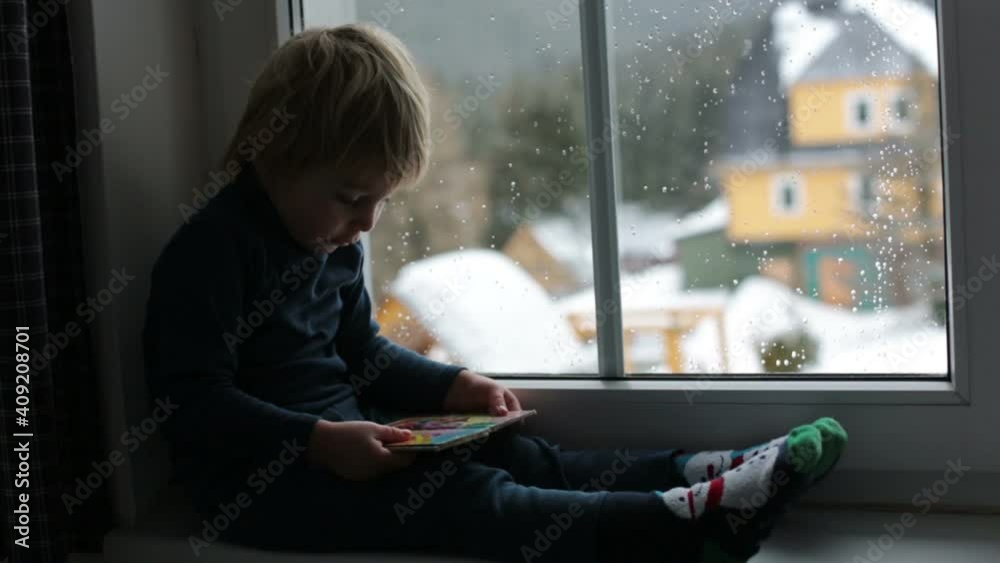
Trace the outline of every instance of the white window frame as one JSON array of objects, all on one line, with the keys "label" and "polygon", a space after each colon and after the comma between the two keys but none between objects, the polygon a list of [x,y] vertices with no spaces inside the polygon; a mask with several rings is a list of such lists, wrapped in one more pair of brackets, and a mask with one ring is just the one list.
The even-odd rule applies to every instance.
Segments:
[{"label": "white window frame", "polygon": [[[850,182],[848,187],[850,198],[855,211],[859,216],[866,217],[871,217],[874,213],[878,212],[879,203],[878,199],[879,195],[879,190],[882,180],[878,175],[861,172],[857,172],[851,176]],[[864,186],[866,178],[871,178],[874,183],[875,187],[874,195],[875,199],[868,206],[864,200]]]},{"label": "white window frame", "polygon": [[[991,431],[1000,428],[1000,382],[992,352],[1000,325],[1000,291],[984,277],[982,262],[997,253],[991,242],[1000,239],[1000,223],[990,215],[1000,204],[1000,192],[984,188],[993,184],[995,165],[994,149],[1000,112],[993,102],[1000,97],[1000,76],[991,72],[992,53],[1000,52],[1000,35],[993,32],[990,22],[1000,21],[1000,2],[964,2],[959,12],[956,0],[938,0],[941,110],[949,302],[950,378],[930,377],[922,379],[892,377],[824,379],[743,377],[731,375],[647,377],[624,377],[620,315],[611,313],[600,327],[599,376],[555,377],[533,373],[503,380],[525,403],[541,413],[531,428],[567,446],[725,447],[748,444],[820,416],[836,416],[851,432],[851,444],[838,470],[810,498],[821,501],[901,504],[912,509],[911,497],[943,475],[947,462],[959,460],[977,469],[952,489],[943,505],[1000,507],[1000,452]],[[590,166],[597,305],[620,312],[617,272],[615,165],[613,149],[596,157]],[[578,0],[581,21],[588,135],[615,124],[614,90],[606,80],[613,75],[608,57],[607,0]],[[958,306],[956,285],[970,291],[975,278],[980,282],[973,300]],[[276,0],[279,10],[288,10],[289,0]],[[876,106],[872,115],[874,128],[879,114]]]},{"label": "white window frame", "polygon": [[[845,121],[847,130],[855,134],[869,134],[878,130],[879,122],[879,112],[878,97],[871,91],[864,89],[859,89],[847,93],[845,97]],[[868,121],[865,123],[858,122],[856,110],[858,103],[865,100],[869,107]]]},{"label": "white window frame", "polygon": [[917,103],[917,94],[911,87],[901,87],[894,90],[891,94],[887,107],[890,131],[896,134],[904,135],[913,132],[916,127],[916,110],[912,107],[908,108],[909,115],[905,118],[900,118],[897,111],[898,103],[903,100],[907,101],[908,105],[912,106]]},{"label": "white window frame", "polygon": [[[772,214],[776,217],[799,217],[804,213],[806,206],[807,191],[804,177],[799,172],[779,172],[773,176],[770,188],[770,197]],[[787,186],[792,186],[794,194],[794,208],[785,207],[784,194]]]}]

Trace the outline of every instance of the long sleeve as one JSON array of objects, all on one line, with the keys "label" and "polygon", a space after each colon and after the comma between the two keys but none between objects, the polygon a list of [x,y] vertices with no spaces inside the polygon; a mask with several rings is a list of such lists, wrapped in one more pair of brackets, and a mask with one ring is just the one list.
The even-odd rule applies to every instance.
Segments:
[{"label": "long sleeve", "polygon": [[359,274],[355,281],[345,287],[343,294],[344,310],[337,337],[338,351],[345,360],[351,373],[351,381],[361,397],[393,408],[431,413],[441,411],[445,397],[454,379],[463,368],[430,360],[379,335],[379,326],[373,318],[370,298],[364,284],[363,274]]},{"label": "long sleeve", "polygon": [[237,325],[253,295],[254,275],[250,251],[232,235],[214,227],[180,233],[169,245],[154,268],[143,337],[147,376],[154,398],[168,399],[179,407],[165,422],[164,430],[170,440],[187,453],[218,453],[224,449],[228,454],[251,458],[272,459],[288,443],[304,448],[319,416],[290,411],[254,397],[237,387],[235,380],[238,367],[236,348],[240,339],[247,336]]}]

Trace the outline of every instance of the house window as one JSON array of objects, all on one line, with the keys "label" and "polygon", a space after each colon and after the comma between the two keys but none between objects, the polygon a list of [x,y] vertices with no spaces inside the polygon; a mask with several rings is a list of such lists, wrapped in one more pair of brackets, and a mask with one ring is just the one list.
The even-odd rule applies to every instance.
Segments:
[{"label": "house window", "polygon": [[879,197],[879,181],[877,177],[871,174],[863,174],[858,177],[857,182],[856,207],[859,213],[866,217],[870,217],[876,213]]},{"label": "house window", "polygon": [[910,119],[910,100],[904,96],[902,96],[896,99],[896,109],[895,118],[899,121],[904,122]]},{"label": "house window", "polygon": [[[875,95],[899,82],[899,68],[909,69],[915,94],[935,98],[937,91],[917,88],[940,83],[936,54],[921,37],[936,45],[934,11],[925,1],[905,0],[905,26],[874,2],[828,2],[829,9],[811,11],[795,1],[750,0],[745,8],[720,6],[707,12],[697,3],[669,0],[653,4],[601,1],[476,2],[444,0],[432,4],[362,0],[337,4],[338,21],[324,14],[327,0],[305,0],[306,26],[359,19],[387,28],[408,46],[431,93],[432,165],[421,183],[398,193],[367,241],[374,301],[393,305],[379,310],[379,321],[388,335],[420,334],[422,352],[491,374],[667,378],[709,373],[771,376],[770,365],[805,379],[869,376],[943,377],[949,373],[947,329],[930,304],[945,302],[944,275],[907,279],[906,271],[945,273],[943,240],[906,238],[928,218],[901,213],[883,230],[860,237],[845,218],[844,184],[860,166],[871,166],[877,176],[941,174],[926,148],[940,142],[937,125],[911,139],[871,140],[884,110]],[[843,292],[874,292],[856,299],[877,303],[875,310],[849,310],[795,284],[810,277],[801,256],[815,247],[863,247],[880,266],[860,268],[856,280],[843,280]],[[797,147],[789,127],[808,128],[815,143]],[[858,205],[868,206],[874,195],[873,179],[859,185]],[[793,271],[779,278],[765,275],[777,261]],[[897,99],[891,109],[908,121],[910,106]],[[923,343],[915,354],[905,346],[916,338]]]},{"label": "house window", "polygon": [[891,109],[891,118],[890,122],[894,131],[898,133],[908,133],[912,132],[915,126],[915,112],[916,108],[915,104],[916,94],[912,89],[908,88],[899,91],[895,96],[893,100],[893,105]]},{"label": "house window", "polygon": [[860,91],[848,95],[848,130],[858,133],[874,131],[876,122],[875,98],[871,93],[864,91]]},{"label": "house window", "polygon": [[796,216],[801,214],[804,208],[805,198],[805,190],[802,179],[798,174],[781,174],[776,177],[772,189],[772,208],[775,215],[779,217],[784,216]]},{"label": "house window", "polygon": [[859,98],[855,103],[855,120],[857,125],[862,128],[866,128],[869,124],[871,111],[870,100],[866,98]]}]

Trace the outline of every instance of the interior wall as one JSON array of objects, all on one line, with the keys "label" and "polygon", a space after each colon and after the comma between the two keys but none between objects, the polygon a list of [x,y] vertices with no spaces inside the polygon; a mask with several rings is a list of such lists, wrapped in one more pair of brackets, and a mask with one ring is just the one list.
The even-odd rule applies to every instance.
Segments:
[{"label": "interior wall", "polygon": [[[79,139],[103,124],[108,131],[79,165],[87,296],[106,286],[116,269],[136,278],[91,323],[100,379],[106,452],[129,450],[121,441],[122,434],[149,415],[149,400],[142,369],[141,332],[151,267],[165,243],[182,222],[180,204],[191,205],[196,191],[210,181],[209,172],[216,169],[226,141],[240,113],[256,66],[276,44],[276,10],[255,10],[252,3],[163,0],[76,0],[67,6],[72,36],[77,94]],[[120,524],[130,525],[167,483],[169,465],[163,440],[156,434],[141,444],[105,485],[113,488],[114,508]],[[245,46],[260,45],[257,53]]]}]

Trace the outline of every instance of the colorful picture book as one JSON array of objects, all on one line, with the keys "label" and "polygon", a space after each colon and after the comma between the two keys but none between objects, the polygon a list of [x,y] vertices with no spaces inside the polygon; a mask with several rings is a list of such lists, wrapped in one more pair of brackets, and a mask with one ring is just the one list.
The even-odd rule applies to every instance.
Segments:
[{"label": "colorful picture book", "polygon": [[536,414],[534,410],[512,412],[505,416],[471,415],[438,415],[411,417],[390,423],[389,426],[411,430],[413,435],[409,440],[386,445],[386,447],[393,450],[418,452],[425,451],[441,451],[465,443],[494,432],[511,424]]}]

